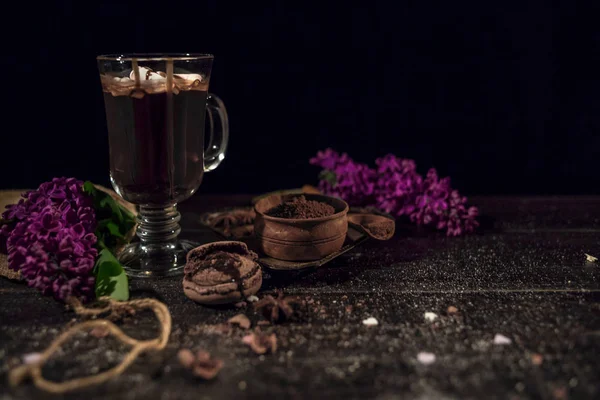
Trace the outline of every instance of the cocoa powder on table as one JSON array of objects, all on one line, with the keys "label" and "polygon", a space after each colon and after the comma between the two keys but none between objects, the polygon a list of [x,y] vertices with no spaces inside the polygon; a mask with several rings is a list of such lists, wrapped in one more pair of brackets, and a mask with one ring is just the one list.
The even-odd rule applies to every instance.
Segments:
[{"label": "cocoa powder on table", "polygon": [[285,202],[270,209],[264,214],[275,217],[291,219],[306,219],[323,217],[332,215],[335,213],[335,209],[331,205],[321,202],[313,200],[308,200],[302,195]]}]

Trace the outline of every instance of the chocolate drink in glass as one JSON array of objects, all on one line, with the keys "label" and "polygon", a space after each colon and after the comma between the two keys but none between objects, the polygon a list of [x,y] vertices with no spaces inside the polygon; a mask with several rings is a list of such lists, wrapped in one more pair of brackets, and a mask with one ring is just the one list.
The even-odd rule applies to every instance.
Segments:
[{"label": "chocolate drink in glass", "polygon": [[[228,139],[228,127],[226,111],[219,98],[208,93],[212,56],[204,55],[193,56],[187,55],[164,56],[160,55],[131,55],[127,56],[99,56],[98,60],[104,99],[110,151],[110,178],[115,191],[126,200],[139,206],[138,227],[137,234],[141,242],[130,246],[120,259],[130,274],[137,276],[171,275],[180,272],[185,262],[185,253],[194,245],[177,239],[180,229],[178,223],[180,216],[175,207],[177,203],[187,199],[199,188],[205,171],[215,169],[223,159]],[[205,149],[205,129],[208,122],[208,148]]]},{"label": "chocolate drink in glass", "polygon": [[110,92],[104,92],[107,121],[109,128],[111,177],[124,199],[135,204],[146,204],[161,205],[179,202],[189,197],[201,184],[204,172],[204,137],[198,133],[204,130],[207,93],[206,86],[199,82],[192,84],[187,83],[177,94],[170,94],[165,91],[157,91],[157,87],[149,87],[132,96],[114,94]]}]

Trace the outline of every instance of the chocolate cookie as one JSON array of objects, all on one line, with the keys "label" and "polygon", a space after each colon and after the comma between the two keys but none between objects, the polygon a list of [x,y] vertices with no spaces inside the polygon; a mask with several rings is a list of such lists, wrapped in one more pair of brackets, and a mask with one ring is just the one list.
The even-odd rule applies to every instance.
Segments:
[{"label": "chocolate cookie", "polygon": [[257,293],[262,284],[262,270],[257,262],[258,256],[247,247],[245,243],[233,241],[221,241],[200,246],[190,251],[187,256],[187,262],[184,270],[183,289],[187,297],[201,304],[222,304],[238,302],[249,296]]}]

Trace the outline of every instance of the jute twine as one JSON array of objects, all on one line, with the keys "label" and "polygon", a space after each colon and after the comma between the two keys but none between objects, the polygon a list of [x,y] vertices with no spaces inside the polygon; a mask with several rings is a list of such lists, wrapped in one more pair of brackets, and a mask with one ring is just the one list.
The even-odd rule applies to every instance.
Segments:
[{"label": "jute twine", "polygon": [[[151,340],[137,340],[127,335],[118,327],[108,319],[98,319],[82,322],[72,326],[55,339],[34,363],[17,366],[9,372],[9,384],[14,387],[22,383],[26,378],[30,377],[36,387],[49,393],[60,394],[103,383],[114,377],[121,375],[137,358],[140,353],[150,350],[160,350],[164,349],[168,341],[172,326],[171,315],[166,305],[156,299],[140,299],[120,302],[107,298],[100,298],[100,302],[107,302],[103,308],[86,308],[77,300],[70,299],[69,303],[78,315],[88,317],[93,317],[110,312],[113,316],[132,310],[151,309],[155,314],[161,326],[159,336]],[[117,339],[123,343],[132,346],[130,350],[120,363],[110,369],[94,375],[58,382],[46,380],[42,374],[42,367],[60,347],[78,332],[87,332],[97,327],[104,328]]]}]

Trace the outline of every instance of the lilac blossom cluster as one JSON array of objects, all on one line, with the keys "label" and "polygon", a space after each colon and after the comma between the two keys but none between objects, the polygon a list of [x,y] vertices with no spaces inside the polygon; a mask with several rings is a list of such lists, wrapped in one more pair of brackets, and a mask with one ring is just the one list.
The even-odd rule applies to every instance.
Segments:
[{"label": "lilac blossom cluster", "polygon": [[6,240],[9,268],[19,271],[30,287],[36,288],[46,295],[51,295],[62,302],[73,295],[83,301],[91,300],[94,296],[94,287],[95,279],[92,272],[97,255],[95,230],[96,220],[92,198],[82,191],[83,182],[72,178],[55,178],[50,182],[43,183],[37,190],[24,193],[17,204],[7,206],[7,210],[1,216],[4,224],[0,230],[0,238]]},{"label": "lilac blossom cluster", "polygon": [[440,179],[435,168],[430,169],[425,177],[417,173],[414,160],[400,158],[390,154],[376,160],[376,168],[372,169],[365,164],[357,163],[345,153],[340,154],[331,149],[318,152],[316,157],[311,159],[310,163],[323,169],[320,176],[319,189],[326,194],[339,197],[354,206],[374,206],[397,217],[406,216],[417,225],[432,226],[440,230],[445,230],[448,236],[456,236],[474,231],[478,225],[476,218],[478,214],[477,207],[466,207],[467,199],[451,188],[449,178]]}]

